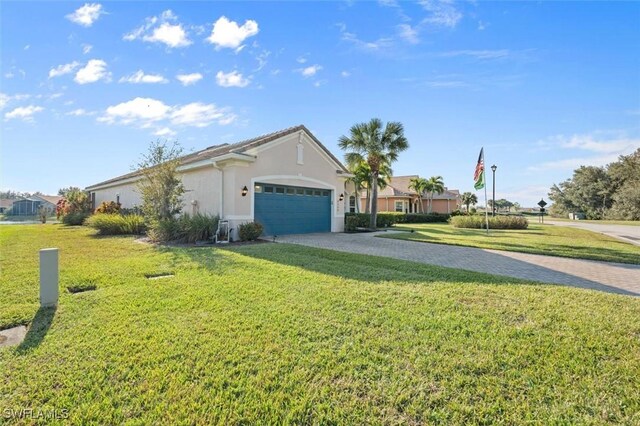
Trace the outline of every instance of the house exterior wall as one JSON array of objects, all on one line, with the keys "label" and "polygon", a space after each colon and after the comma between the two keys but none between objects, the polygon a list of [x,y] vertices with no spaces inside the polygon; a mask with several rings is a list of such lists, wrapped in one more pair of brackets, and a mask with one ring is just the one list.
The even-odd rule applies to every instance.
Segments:
[{"label": "house exterior wall", "polygon": [[[396,201],[404,203],[404,211],[408,213],[427,212],[428,210],[428,203],[426,199],[422,199],[422,210],[418,210],[418,203],[417,198],[410,199],[407,197],[383,197],[378,199],[378,212],[396,212]],[[460,201],[453,199],[448,200],[444,199],[433,199],[432,213],[450,213],[459,208],[460,208]],[[361,211],[364,212],[366,204],[366,198],[361,198]],[[409,205],[411,203],[411,208]]]}]

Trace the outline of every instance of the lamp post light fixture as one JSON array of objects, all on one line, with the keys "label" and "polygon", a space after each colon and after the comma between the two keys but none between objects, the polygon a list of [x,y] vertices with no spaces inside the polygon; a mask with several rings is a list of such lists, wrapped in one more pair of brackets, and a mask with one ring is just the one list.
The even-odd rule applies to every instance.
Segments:
[{"label": "lamp post light fixture", "polygon": [[492,216],[495,216],[496,214],[495,194],[495,174],[497,167],[495,164],[491,166],[491,169],[493,173],[493,187],[492,206]]},{"label": "lamp post light fixture", "polygon": [[242,188],[241,193],[241,194],[244,198],[247,195],[248,191],[248,189],[246,185]]},{"label": "lamp post light fixture", "polygon": [[340,193],[339,200],[341,203],[344,199],[344,193]]}]

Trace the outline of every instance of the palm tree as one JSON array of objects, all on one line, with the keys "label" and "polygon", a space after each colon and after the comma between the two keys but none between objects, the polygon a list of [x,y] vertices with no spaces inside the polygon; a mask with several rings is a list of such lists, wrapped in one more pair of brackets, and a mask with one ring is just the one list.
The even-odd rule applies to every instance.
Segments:
[{"label": "palm tree", "polygon": [[378,179],[384,166],[388,167],[397,160],[399,153],[408,148],[408,142],[404,135],[403,125],[398,122],[388,122],[384,128],[381,119],[374,118],[367,123],[354,124],[351,128],[349,137],[343,135],[339,139],[339,147],[347,152],[345,156],[346,162],[352,164],[365,161],[371,169],[371,218],[370,225],[372,229],[376,227],[377,211]]},{"label": "palm tree", "polygon": [[411,189],[416,192],[419,203],[419,208],[424,214],[424,209],[422,203],[422,194],[424,193],[428,183],[426,179],[418,177],[410,179],[409,189]]},{"label": "palm tree", "polygon": [[427,180],[427,184],[425,188],[429,196],[428,213],[432,213],[432,206],[434,193],[441,194],[445,191],[444,183],[442,176],[433,176]]},{"label": "palm tree", "polygon": [[[370,167],[366,162],[361,162],[356,164],[348,164],[348,168],[354,176],[350,180],[355,185],[357,196],[356,207],[359,212],[360,197],[362,189],[366,189],[365,213],[370,213],[371,192],[370,194],[372,174]],[[392,174],[392,169],[387,165],[385,164],[381,166],[377,181],[379,189],[384,189],[388,185],[388,181]]]},{"label": "palm tree", "polygon": [[461,198],[462,202],[466,207],[467,214],[469,214],[470,206],[471,204],[476,205],[478,201],[477,197],[474,193],[468,192],[466,192],[462,194]]}]

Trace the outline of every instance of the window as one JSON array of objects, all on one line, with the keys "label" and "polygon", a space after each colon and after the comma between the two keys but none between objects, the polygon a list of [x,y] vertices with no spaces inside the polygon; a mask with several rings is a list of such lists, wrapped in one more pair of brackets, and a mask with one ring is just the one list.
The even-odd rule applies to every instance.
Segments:
[{"label": "window", "polygon": [[352,196],[349,197],[349,212],[354,213],[356,212],[356,197],[352,195]]},{"label": "window", "polygon": [[395,211],[398,212],[404,212],[404,202],[402,201],[395,201]]},{"label": "window", "polygon": [[296,191],[296,195],[304,195],[305,190],[301,188],[297,188]]},{"label": "window", "polygon": [[294,195],[295,193],[295,189],[291,187],[287,187],[286,190],[286,194],[289,195]]},{"label": "window", "polygon": [[316,190],[314,190],[314,196],[320,196],[322,195],[322,191]]},{"label": "window", "polygon": [[262,193],[262,189],[263,189],[262,185],[261,185],[258,184],[254,186],[254,192],[257,193]]},{"label": "window", "polygon": [[264,192],[267,193],[272,193],[274,192],[274,188],[271,186],[265,186],[264,188]]},{"label": "window", "polygon": [[279,194],[284,194],[285,192],[285,188],[283,187],[276,187],[275,190],[276,193]]},{"label": "window", "polygon": [[309,189],[306,189],[305,191],[305,195],[307,196],[311,196],[313,195],[313,191]]}]

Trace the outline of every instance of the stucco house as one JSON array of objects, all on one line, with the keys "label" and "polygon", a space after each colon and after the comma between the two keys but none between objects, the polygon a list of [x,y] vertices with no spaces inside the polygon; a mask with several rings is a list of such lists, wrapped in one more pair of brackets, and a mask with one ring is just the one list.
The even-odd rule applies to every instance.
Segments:
[{"label": "stucco house", "polygon": [[[395,176],[390,179],[387,186],[383,189],[378,191],[377,204],[378,208],[378,212],[396,212],[413,213],[428,212],[428,207],[427,194],[422,194],[422,202],[423,208],[419,210],[419,201],[417,195],[413,190],[409,189],[410,182],[412,178],[417,178],[419,175],[410,175],[406,176]],[[450,213],[461,207],[461,196],[459,190],[446,188],[442,194],[433,194],[433,198],[432,213]],[[366,203],[366,190],[361,193],[361,211],[365,211]]]},{"label": "stucco house", "polygon": [[[182,157],[179,170],[186,191],[183,197],[184,212],[192,214],[197,212],[218,215],[222,219],[228,220],[236,239],[238,224],[256,220],[265,227],[263,234],[268,236],[298,233],[321,232],[341,232],[344,228],[344,213],[350,194],[349,171],[304,125],[300,125],[233,144],[215,145]],[[105,201],[118,201],[127,209],[141,204],[141,199],[135,184],[140,178],[140,172],[133,172],[86,187],[94,207]]]}]

